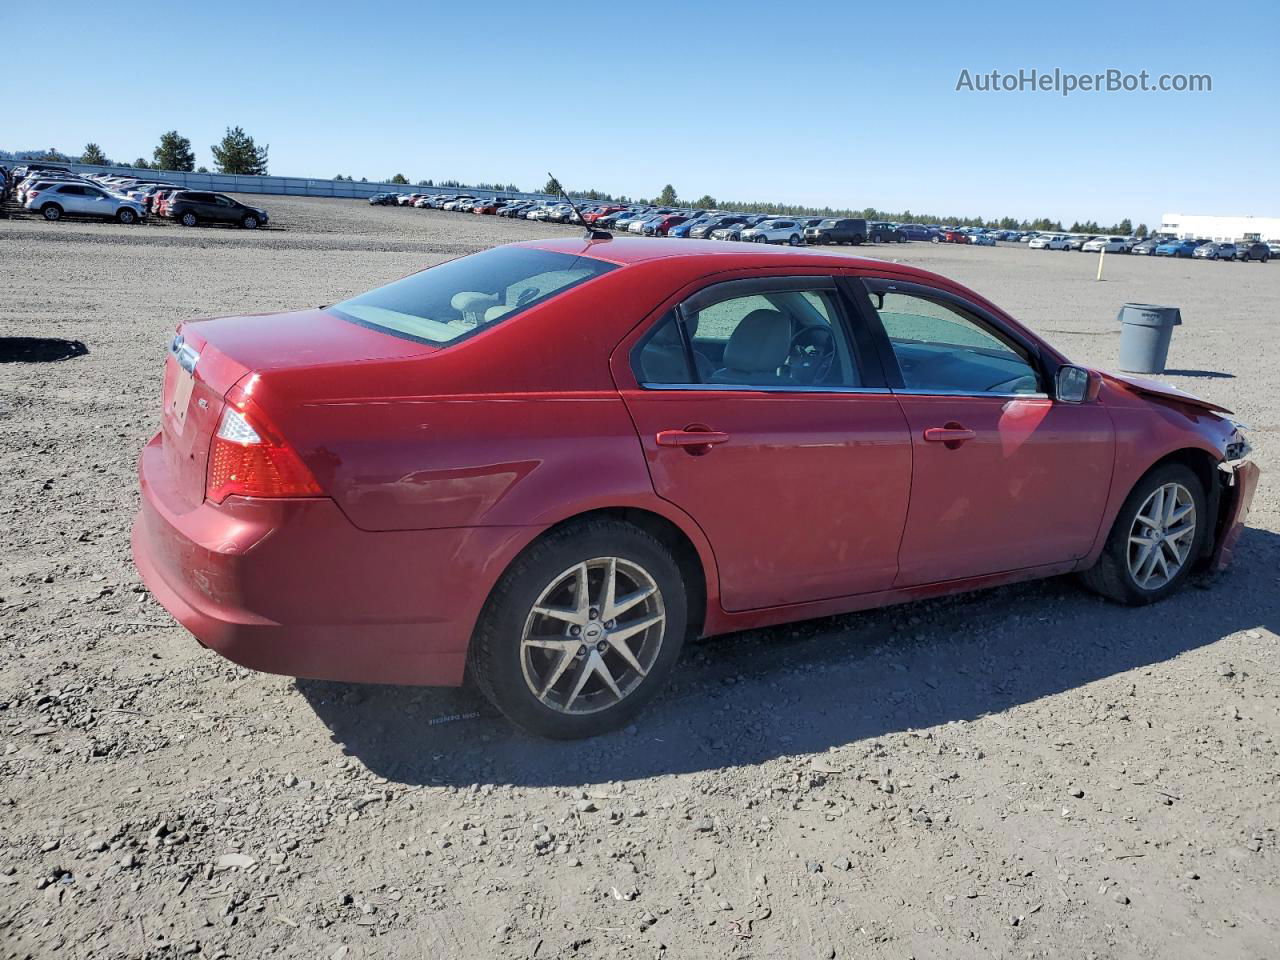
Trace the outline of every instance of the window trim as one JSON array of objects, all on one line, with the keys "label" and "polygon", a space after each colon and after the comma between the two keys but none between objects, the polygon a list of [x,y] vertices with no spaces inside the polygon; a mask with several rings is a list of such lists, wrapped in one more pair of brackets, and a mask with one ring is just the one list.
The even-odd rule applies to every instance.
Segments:
[{"label": "window trim", "polygon": [[[949,290],[912,281],[904,281],[886,277],[847,277],[850,296],[854,301],[874,339],[876,349],[892,391],[896,393],[925,396],[942,396],[1038,399],[1051,397],[1045,388],[1054,381],[1039,345],[1006,326],[999,318],[970,300]],[[896,292],[948,303],[971,315],[978,325],[1010,345],[1037,374],[1042,389],[1029,393],[1014,393],[907,387],[889,336],[871,302],[873,292]]]},{"label": "window trim", "polygon": [[[638,387],[645,390],[723,391],[782,393],[887,393],[890,388],[873,342],[858,333],[860,324],[838,277],[824,274],[796,274],[739,278],[709,283],[660,313],[649,328],[630,350],[629,365]],[[674,316],[685,352],[687,371],[696,376],[697,367],[685,311],[696,312],[719,303],[747,296],[790,292],[810,292],[827,293],[835,313],[831,318],[833,335],[842,337],[861,382],[861,386],[714,384],[700,382],[673,384],[651,382],[643,379],[640,359],[644,348],[668,319]]]}]

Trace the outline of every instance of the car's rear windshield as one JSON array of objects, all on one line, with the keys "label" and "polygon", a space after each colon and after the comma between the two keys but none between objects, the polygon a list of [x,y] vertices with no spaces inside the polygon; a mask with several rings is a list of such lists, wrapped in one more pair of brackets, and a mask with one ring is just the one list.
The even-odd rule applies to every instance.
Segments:
[{"label": "car's rear windshield", "polygon": [[615,265],[591,258],[507,245],[437,265],[337,304],[330,308],[345,319],[393,334],[438,345],[450,343],[501,320],[507,319],[561,292],[614,270]]}]

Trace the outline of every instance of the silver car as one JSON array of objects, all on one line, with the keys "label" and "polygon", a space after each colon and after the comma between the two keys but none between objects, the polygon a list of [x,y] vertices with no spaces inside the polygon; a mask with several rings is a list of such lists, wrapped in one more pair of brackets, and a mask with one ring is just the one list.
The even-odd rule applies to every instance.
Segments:
[{"label": "silver car", "polygon": [[109,192],[89,183],[60,182],[44,185],[27,191],[24,208],[37,211],[48,221],[57,221],[67,214],[113,219],[123,224],[138,223],[145,215],[145,209],[141,203]]}]

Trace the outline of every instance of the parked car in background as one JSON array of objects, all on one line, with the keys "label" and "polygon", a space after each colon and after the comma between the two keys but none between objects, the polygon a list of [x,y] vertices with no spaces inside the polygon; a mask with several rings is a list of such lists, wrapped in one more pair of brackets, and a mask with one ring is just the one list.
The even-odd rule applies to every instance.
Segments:
[{"label": "parked car in background", "polygon": [[959,229],[944,229],[931,237],[931,242],[936,243],[946,243],[965,244],[969,243],[969,234]]},{"label": "parked car in background", "polygon": [[1085,242],[1081,248],[1083,252],[1100,252],[1104,250],[1109,253],[1128,253],[1132,249],[1133,243],[1129,238],[1117,236],[1096,237]]},{"label": "parked car in background", "polygon": [[1061,234],[1040,234],[1029,241],[1029,249],[1038,249],[1063,250],[1067,249],[1067,237]]},{"label": "parked car in background", "polygon": [[142,203],[107,191],[88,183],[57,182],[46,184],[39,184],[37,188],[29,189],[26,194],[25,208],[40,213],[47,221],[57,221],[65,215],[82,216],[104,219],[113,219],[123,224],[134,224],[145,218],[145,209]]},{"label": "parked car in background", "polygon": [[243,667],[334,681],[458,686],[468,677],[511,722],[545,737],[585,737],[626,726],[679,670],[685,640],[1071,572],[1111,601],[1138,607],[1172,597],[1199,571],[1226,567],[1246,521],[1259,474],[1242,430],[1220,406],[1158,383],[1079,366],[977,292],[908,265],[749,245],[718,252],[676,241],[621,238],[599,245],[568,237],[492,249],[443,263],[322,309],[181,322],[164,361],[160,429],[139,454],[140,505],[131,536],[134,565],[155,599],[207,647]]},{"label": "parked car in background", "polygon": [[1178,258],[1191,257],[1196,249],[1208,241],[1201,239],[1171,239],[1159,244],[1154,251],[1154,256],[1168,256]]},{"label": "parked car in background", "polygon": [[1064,249],[1077,252],[1081,252],[1086,243],[1097,238],[1095,235],[1079,234],[1071,234],[1066,237],[1066,241]]},{"label": "parked car in background", "polygon": [[812,244],[857,245],[867,241],[867,220],[859,218],[830,218],[821,220],[815,225],[807,227],[805,231],[805,241]]},{"label": "parked car in background", "polygon": [[1150,237],[1137,241],[1131,248],[1129,252],[1135,255],[1145,256],[1153,254],[1156,248],[1164,240],[1159,237]]},{"label": "parked car in background", "polygon": [[689,232],[689,237],[695,239],[709,238],[710,234],[715,230],[736,225],[741,225],[747,222],[748,218],[743,215],[724,215],[710,219],[706,222],[695,227]]},{"label": "parked car in background", "polygon": [[743,229],[739,237],[742,241],[764,243],[783,243],[793,246],[800,246],[804,242],[802,225],[794,219],[781,218],[764,220],[754,226]]},{"label": "parked car in background", "polygon": [[1265,263],[1271,258],[1272,252],[1268,245],[1259,241],[1244,241],[1236,245],[1235,258],[1242,261],[1256,260]]},{"label": "parked car in background", "polygon": [[1192,256],[1197,259],[1220,260],[1235,260],[1236,244],[1221,242],[1209,242],[1200,245],[1193,250]]},{"label": "parked car in background", "polygon": [[764,215],[749,215],[742,218],[742,223],[724,225],[711,231],[709,235],[709,239],[735,242],[741,240],[743,231],[755,226],[769,218]]},{"label": "parked car in background", "polygon": [[1273,257],[1280,256],[1280,241],[1267,241],[1266,245],[1271,256]]},{"label": "parked car in background", "polygon": [[969,235],[969,241],[971,245],[990,246],[998,246],[995,235],[985,232],[974,232]]},{"label": "parked car in background", "polygon": [[371,205],[393,205],[397,203],[397,194],[393,193],[380,193],[369,197],[368,202]]},{"label": "parked car in background", "polygon": [[225,195],[216,193],[182,190],[173,194],[166,206],[166,216],[187,227],[213,223],[235,224],[247,229],[254,229],[267,224],[269,217],[264,209],[252,207]]},{"label": "parked car in background", "polygon": [[896,225],[883,221],[867,221],[868,240],[875,243],[900,242],[906,242],[907,237],[899,231]]},{"label": "parked car in background", "polygon": [[917,241],[929,241],[940,232],[936,227],[923,224],[914,223],[910,224],[903,224],[898,227],[898,231],[908,240]]}]

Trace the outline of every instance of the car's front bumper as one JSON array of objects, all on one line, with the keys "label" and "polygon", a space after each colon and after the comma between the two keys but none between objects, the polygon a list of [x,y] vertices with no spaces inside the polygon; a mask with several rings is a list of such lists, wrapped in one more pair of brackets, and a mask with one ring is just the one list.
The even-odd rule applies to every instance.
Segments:
[{"label": "car's front bumper", "polygon": [[1260,468],[1250,460],[1239,459],[1221,462],[1218,469],[1227,475],[1221,495],[1220,522],[1218,534],[1211,560],[1211,569],[1218,572],[1230,564],[1243,531],[1261,473]]},{"label": "car's front bumper", "polygon": [[193,509],[178,508],[165,471],[163,450],[158,437],[144,449],[140,462],[141,506],[131,533],[134,563],[153,596],[204,645],[236,663],[256,670],[315,679],[429,685],[461,684],[471,632],[491,588],[508,561],[530,538],[529,528],[492,527],[382,532],[363,531],[352,524],[334,501],[326,498],[262,499],[231,497],[218,506],[206,501]]}]

